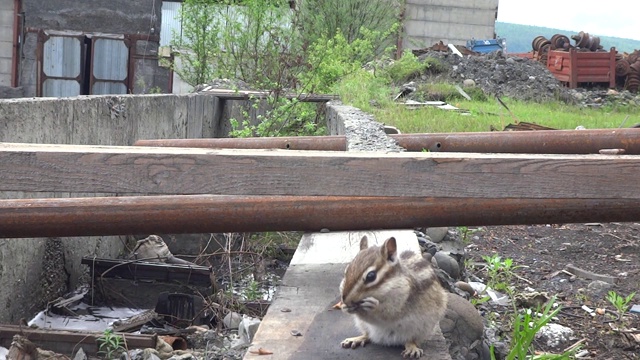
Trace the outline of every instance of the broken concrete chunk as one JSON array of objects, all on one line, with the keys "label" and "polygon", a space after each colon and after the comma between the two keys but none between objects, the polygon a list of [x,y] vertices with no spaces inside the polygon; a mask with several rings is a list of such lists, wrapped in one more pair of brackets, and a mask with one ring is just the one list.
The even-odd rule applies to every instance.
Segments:
[{"label": "broken concrete chunk", "polygon": [[248,344],[252,342],[260,324],[260,319],[255,318],[246,316],[244,316],[238,327],[238,332],[241,338]]}]

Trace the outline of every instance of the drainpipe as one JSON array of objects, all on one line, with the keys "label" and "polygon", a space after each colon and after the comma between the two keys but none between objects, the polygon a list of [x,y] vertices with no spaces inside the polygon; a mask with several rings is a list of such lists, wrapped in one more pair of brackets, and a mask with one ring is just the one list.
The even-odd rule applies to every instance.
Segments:
[{"label": "drainpipe", "polygon": [[21,6],[21,0],[14,0],[14,11],[13,34],[13,41],[12,62],[11,87],[17,87],[19,81],[18,77],[19,61],[19,48],[18,42],[20,38],[19,29],[22,29],[19,26],[19,20],[22,20],[22,16],[20,16]]}]

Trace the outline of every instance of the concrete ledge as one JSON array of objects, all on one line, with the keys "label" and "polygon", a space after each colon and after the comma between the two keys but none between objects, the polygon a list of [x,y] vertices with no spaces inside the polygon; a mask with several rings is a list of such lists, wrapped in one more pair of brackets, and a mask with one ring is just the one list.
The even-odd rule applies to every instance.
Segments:
[{"label": "concrete ledge", "polygon": [[[278,290],[276,298],[272,303],[257,332],[252,345],[245,355],[244,359],[308,359],[329,360],[346,358],[373,360],[402,359],[400,347],[385,347],[372,344],[354,350],[341,348],[340,343],[346,337],[358,335],[350,315],[331,307],[340,300],[338,288],[347,264],[359,250],[359,241],[366,233],[371,243],[380,244],[390,236],[396,237],[400,251],[408,249],[420,251],[417,239],[411,229],[389,231],[318,233],[305,234],[302,239]],[[424,345],[425,354],[423,358],[433,360],[450,360],[447,343],[439,333],[436,338]],[[273,355],[263,356],[252,353],[260,348],[273,352]],[[302,336],[292,336],[293,330],[301,332]]]},{"label": "concrete ledge", "polygon": [[376,121],[373,116],[364,112],[359,109],[352,106],[344,105],[338,101],[327,102],[326,111],[327,127],[330,135],[347,135],[347,151],[391,151],[395,152],[405,150],[397,145],[396,141],[388,136],[385,132],[383,124]]}]

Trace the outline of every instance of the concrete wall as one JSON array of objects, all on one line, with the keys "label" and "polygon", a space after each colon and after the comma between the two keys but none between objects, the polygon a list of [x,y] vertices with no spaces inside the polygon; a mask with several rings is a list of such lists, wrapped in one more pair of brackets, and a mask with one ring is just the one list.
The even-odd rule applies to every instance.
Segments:
[{"label": "concrete wall", "polygon": [[494,39],[495,23],[498,7],[498,0],[407,0],[404,25],[403,49],[414,49],[428,47],[442,40],[445,44],[450,43],[457,45],[466,45],[466,41],[472,39]]},{"label": "concrete wall", "polygon": [[[219,125],[217,119],[220,115],[217,97],[205,94],[190,94],[188,95],[89,96],[55,99],[51,98],[19,99],[0,100],[0,142],[75,144],[132,145],[137,139],[202,137],[221,136],[227,126]],[[21,317],[28,318],[41,310],[45,303],[61,295],[68,289],[74,289],[81,281],[87,269],[80,262],[82,256],[115,257],[123,251],[124,237],[76,237],[58,239],[0,239],[0,319],[0,323],[17,323]],[[0,198],[12,199],[17,198],[63,197],[94,196],[99,194],[40,193],[0,192]]]},{"label": "concrete wall", "polygon": [[0,0],[0,87],[5,86],[11,86],[12,68],[13,40],[14,32],[14,0]]},{"label": "concrete wall", "polygon": [[161,0],[79,0],[23,0],[23,9],[25,13],[27,27],[50,30],[71,30],[87,32],[98,32],[114,34],[148,34],[152,26],[159,34],[161,15]]}]

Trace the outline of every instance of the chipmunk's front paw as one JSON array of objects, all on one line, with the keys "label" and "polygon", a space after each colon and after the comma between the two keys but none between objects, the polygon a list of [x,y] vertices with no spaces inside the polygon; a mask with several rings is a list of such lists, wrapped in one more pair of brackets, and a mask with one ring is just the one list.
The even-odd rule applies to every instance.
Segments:
[{"label": "chipmunk's front paw", "polygon": [[362,335],[360,336],[348,338],[344,340],[340,343],[343,348],[349,348],[354,349],[360,346],[364,347],[369,341],[369,337],[366,335]]},{"label": "chipmunk's front paw", "polygon": [[422,357],[423,353],[423,350],[417,346],[417,344],[413,342],[409,342],[405,344],[405,349],[402,353],[403,358],[418,358]]}]

